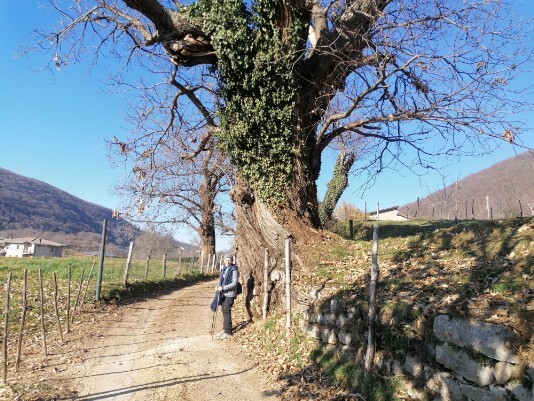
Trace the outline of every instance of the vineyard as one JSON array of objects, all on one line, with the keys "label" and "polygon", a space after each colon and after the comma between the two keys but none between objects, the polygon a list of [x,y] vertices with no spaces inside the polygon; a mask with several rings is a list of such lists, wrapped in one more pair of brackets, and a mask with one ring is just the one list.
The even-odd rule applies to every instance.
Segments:
[{"label": "vineyard", "polygon": [[[3,284],[0,290],[0,308],[2,315],[1,333],[3,354],[3,383],[7,384],[12,376],[25,367],[25,355],[41,354],[44,359],[51,353],[59,354],[64,343],[64,335],[76,329],[81,322],[80,314],[102,306],[96,302],[98,261],[93,257],[74,256],[66,258],[0,258],[0,278]],[[132,299],[141,298],[158,287],[180,287],[187,284],[211,278],[211,275],[200,273],[199,266],[195,266],[192,261],[185,259],[180,263],[170,260],[160,267],[150,266],[146,261],[130,261],[128,271],[128,281],[125,286],[125,271],[128,264],[124,259],[114,258],[106,258],[103,265],[100,292],[100,298],[106,303],[119,301],[125,298]]]}]

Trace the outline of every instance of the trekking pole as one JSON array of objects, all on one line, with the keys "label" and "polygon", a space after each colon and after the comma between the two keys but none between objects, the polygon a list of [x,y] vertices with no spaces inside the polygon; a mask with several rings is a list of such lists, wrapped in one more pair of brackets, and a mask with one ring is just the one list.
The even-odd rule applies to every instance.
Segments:
[{"label": "trekking pole", "polygon": [[218,306],[220,298],[220,292],[218,292],[217,301],[217,303],[214,312],[212,321],[211,334],[211,338],[213,341],[213,338],[215,330],[216,314],[217,314]]},{"label": "trekking pole", "polygon": [[[214,311],[212,322],[211,335],[212,333],[212,341],[215,329],[216,315],[218,308],[219,304],[221,300],[222,291],[216,291],[216,299],[214,307],[212,308]],[[219,278],[218,285],[218,286],[222,286],[223,284],[224,278],[222,272]]]}]

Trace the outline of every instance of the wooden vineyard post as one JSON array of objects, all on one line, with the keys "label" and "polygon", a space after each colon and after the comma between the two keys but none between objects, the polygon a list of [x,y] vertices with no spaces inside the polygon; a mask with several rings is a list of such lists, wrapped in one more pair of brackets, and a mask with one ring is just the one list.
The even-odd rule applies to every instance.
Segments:
[{"label": "wooden vineyard post", "polygon": [[380,210],[379,205],[380,205],[378,201],[377,205],[376,214],[376,220],[379,221],[380,219]]},{"label": "wooden vineyard post", "polygon": [[265,248],[264,263],[264,284],[263,288],[264,292],[264,296],[262,310],[262,314],[263,320],[266,320],[267,314],[268,292],[268,275],[269,259],[268,250],[269,249]]},{"label": "wooden vineyard post", "polygon": [[94,268],[96,264],[96,259],[93,263],[87,279],[84,290],[84,294],[80,303],[80,310],[82,309],[86,296],[88,288],[93,272]]},{"label": "wooden vineyard post", "polygon": [[373,362],[375,348],[374,339],[374,327],[376,316],[376,289],[379,272],[378,260],[377,256],[378,252],[378,224],[374,224],[373,229],[372,261],[370,287],[370,295],[368,319],[368,339],[367,350],[365,360],[365,371],[369,373]]},{"label": "wooden vineyard post", "polygon": [[149,249],[146,259],[145,270],[145,274],[144,279],[146,282],[148,278],[149,268],[150,261],[152,250],[152,249]]},{"label": "wooden vineyard post", "polygon": [[68,283],[67,294],[66,315],[66,333],[70,333],[70,313],[71,285],[71,268],[70,264],[67,268]]},{"label": "wooden vineyard post", "polygon": [[130,242],[128,254],[126,263],[125,267],[123,283],[125,287],[128,283],[128,276],[131,263],[132,254],[133,250],[133,245],[135,244],[132,242],[134,241]]},{"label": "wooden vineyard post", "polygon": [[53,272],[54,288],[54,306],[57,323],[60,337],[62,343],[64,342],[63,337],[62,329],[59,315],[58,304],[57,300],[58,294],[58,290],[56,272]]},{"label": "wooden vineyard post", "polygon": [[209,273],[210,264],[211,262],[211,254],[208,254],[206,268],[206,273]]},{"label": "wooden vineyard post", "polygon": [[182,247],[180,247],[180,251],[178,263],[177,268],[177,275],[180,275],[182,270],[181,267],[182,261],[182,257],[184,248]]},{"label": "wooden vineyard post", "polygon": [[71,324],[73,324],[74,320],[75,313],[77,309],[78,303],[80,299],[80,295],[82,291],[83,279],[84,279],[85,271],[85,265],[82,269],[82,271],[76,294],[76,297],[75,302],[73,308],[71,319]]},{"label": "wooden vineyard post", "polygon": [[166,265],[167,257],[166,253],[163,253],[162,262],[162,276],[165,280],[166,276],[167,264]]},{"label": "wooden vineyard post", "polygon": [[27,269],[24,269],[23,278],[22,298],[23,302],[22,303],[22,309],[21,320],[18,338],[17,354],[16,358],[15,371],[18,372],[20,362],[23,337],[23,335],[25,324],[27,308]]},{"label": "wooden vineyard post", "polygon": [[6,300],[4,322],[3,349],[3,385],[7,384],[7,379],[8,353],[7,351],[8,333],[9,311],[10,307],[10,297],[11,279],[13,273],[9,272],[6,284]]},{"label": "wooden vineyard post", "polygon": [[105,252],[105,247],[107,228],[107,219],[104,219],[103,222],[102,236],[100,249],[99,260],[99,266],[98,270],[96,287],[95,292],[95,298],[98,303],[100,301],[101,289],[103,276],[103,272]]},{"label": "wooden vineyard post", "polygon": [[48,356],[47,350],[46,333],[44,318],[44,293],[43,289],[42,272],[40,268],[38,272],[39,276],[39,280],[40,298],[40,315],[41,327],[43,339],[43,343],[44,355]]}]

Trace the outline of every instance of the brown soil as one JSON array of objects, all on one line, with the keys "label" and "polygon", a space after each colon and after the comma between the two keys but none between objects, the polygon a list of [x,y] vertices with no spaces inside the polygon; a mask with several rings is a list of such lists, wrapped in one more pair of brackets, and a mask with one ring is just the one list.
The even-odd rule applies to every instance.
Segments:
[{"label": "brown soil", "polygon": [[[21,372],[31,370],[31,374],[13,378],[11,371],[8,377],[8,386],[0,396],[7,400],[157,400],[233,400],[278,400],[280,387],[276,381],[269,381],[265,374],[259,371],[254,360],[245,355],[245,351],[236,339],[218,340],[217,333],[222,329],[222,314],[217,313],[215,334],[212,339],[211,330],[213,314],[209,308],[215,282],[198,284],[147,300],[124,306],[109,306],[82,313],[82,321],[65,337],[66,343],[60,348],[51,351],[49,357],[37,363],[30,355],[21,366]],[[234,326],[241,327],[247,324],[234,315]]]}]

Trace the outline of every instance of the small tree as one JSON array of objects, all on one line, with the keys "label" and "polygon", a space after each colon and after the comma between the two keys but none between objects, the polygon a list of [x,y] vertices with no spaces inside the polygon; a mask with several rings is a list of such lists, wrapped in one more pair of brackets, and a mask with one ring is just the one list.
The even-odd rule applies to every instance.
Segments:
[{"label": "small tree", "polygon": [[364,220],[366,216],[364,212],[360,209],[347,201],[343,201],[340,205],[337,206],[334,214],[338,219],[343,221],[356,220]]}]

